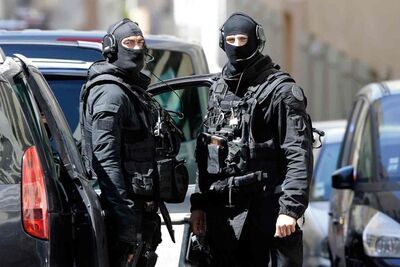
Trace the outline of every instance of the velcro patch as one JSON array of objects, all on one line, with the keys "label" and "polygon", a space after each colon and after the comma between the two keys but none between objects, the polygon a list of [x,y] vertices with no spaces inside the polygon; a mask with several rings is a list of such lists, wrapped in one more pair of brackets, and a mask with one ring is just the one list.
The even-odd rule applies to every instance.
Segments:
[{"label": "velcro patch", "polygon": [[297,100],[302,101],[304,100],[304,96],[301,88],[296,85],[293,85],[291,90],[293,95]]}]

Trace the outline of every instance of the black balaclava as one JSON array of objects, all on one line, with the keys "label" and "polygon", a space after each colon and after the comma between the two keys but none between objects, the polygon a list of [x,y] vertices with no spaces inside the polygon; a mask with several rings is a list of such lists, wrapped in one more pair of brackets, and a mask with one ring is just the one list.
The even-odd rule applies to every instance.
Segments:
[{"label": "black balaclava", "polygon": [[[223,25],[224,49],[229,61],[229,64],[227,64],[228,70],[231,74],[242,72],[245,67],[258,55],[258,42],[256,32],[256,28],[257,24],[248,16],[242,13],[235,13],[229,17]],[[248,36],[248,40],[246,44],[242,46],[235,46],[231,45],[226,42],[226,37],[230,35],[234,35],[236,34],[243,34]]]},{"label": "black balaclava", "polygon": [[[145,49],[132,49],[122,46],[122,40],[127,37],[132,36],[143,36],[142,32],[138,25],[131,21],[127,21],[116,29],[114,32],[114,35],[118,46],[117,51],[117,56],[109,60],[109,62],[126,72],[129,75],[133,75],[137,76],[144,66],[144,59]],[[110,31],[118,22],[111,26],[109,30]]]}]

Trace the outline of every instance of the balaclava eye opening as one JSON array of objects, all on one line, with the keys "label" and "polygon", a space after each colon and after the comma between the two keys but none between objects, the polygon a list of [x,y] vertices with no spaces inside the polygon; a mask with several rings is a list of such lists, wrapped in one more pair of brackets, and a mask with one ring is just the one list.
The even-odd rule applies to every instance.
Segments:
[{"label": "balaclava eye opening", "polygon": [[[108,61],[124,71],[129,75],[137,75],[143,69],[144,65],[144,59],[145,49],[137,49],[127,48],[122,45],[122,40],[127,37],[132,36],[144,36],[141,30],[137,24],[131,21],[127,21],[127,22],[118,27],[114,32],[115,39],[117,44],[117,56]],[[113,28],[115,24],[110,27],[109,31]]]},{"label": "balaclava eye opening", "polygon": [[[243,70],[243,69],[256,53],[258,48],[258,42],[257,38],[256,31],[257,24],[248,16],[240,13],[236,13],[227,19],[223,26],[224,48],[226,54],[228,58],[230,64],[234,66],[238,70]],[[226,37],[230,35],[235,35],[237,34],[242,34],[247,35],[248,39],[246,44],[242,46],[235,46],[231,45],[226,42]]]}]

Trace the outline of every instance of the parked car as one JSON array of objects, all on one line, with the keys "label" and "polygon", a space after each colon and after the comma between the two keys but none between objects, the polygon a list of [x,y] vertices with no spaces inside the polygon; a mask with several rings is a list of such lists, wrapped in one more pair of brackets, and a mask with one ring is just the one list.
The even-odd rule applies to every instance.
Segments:
[{"label": "parked car", "polygon": [[[15,53],[24,54],[35,62],[43,73],[53,90],[67,117],[68,121],[76,139],[80,140],[80,131],[78,122],[79,112],[79,94],[81,87],[86,80],[87,72],[90,62],[103,59],[102,50],[100,43],[105,32],[97,31],[66,31],[58,30],[54,31],[26,30],[24,31],[0,31],[0,45],[9,56]],[[201,46],[186,42],[171,36],[150,36],[145,37],[149,52],[154,59],[148,62],[143,72],[151,77],[152,83],[166,80],[171,78],[209,73],[207,62]],[[194,183],[196,166],[194,158],[195,140],[198,128],[205,114],[206,103],[208,95],[205,91],[198,95],[179,94],[183,92],[166,93],[157,97],[157,99],[163,107],[167,107],[171,111],[180,112],[184,109],[191,114],[186,114],[184,118],[180,119],[175,115],[175,121],[185,134],[185,141],[182,145],[179,157],[186,160],[190,174],[191,182]],[[198,108],[190,109],[191,101],[195,104],[199,102],[203,110]]]},{"label": "parked car", "polygon": [[[103,58],[101,51],[101,41],[106,32],[100,31],[51,30],[53,31],[39,30],[9,31],[0,31],[0,48],[2,46],[7,56],[15,53],[19,53],[31,58],[71,59],[92,62]],[[184,41],[173,36],[163,35],[150,35],[145,36],[146,44],[149,49],[149,56],[144,71],[152,79],[152,83],[167,79],[192,75],[209,73],[207,61],[203,49],[198,45]]]},{"label": "parked car", "polygon": [[[79,93],[81,86],[86,79],[87,72],[90,62],[85,62],[85,58],[90,61],[102,59],[100,41],[105,32],[67,31],[0,31],[0,46],[7,44],[7,53],[28,53],[35,63],[40,69],[53,90],[66,115],[70,126],[73,130],[75,139],[80,140],[80,130],[78,126]],[[189,197],[194,190],[196,166],[194,158],[195,138],[205,112],[208,95],[207,90],[180,92],[172,93],[170,89],[159,96],[155,96],[162,105],[170,110],[185,113],[182,119],[174,118],[178,126],[183,130],[185,137],[178,157],[185,160],[189,170],[191,184],[184,203],[176,205],[167,205],[173,221],[177,243],[173,243],[169,240],[167,230],[162,226],[163,242],[158,248],[159,260],[156,266],[177,266],[178,262],[183,262],[180,255],[181,246],[186,244],[186,240],[182,244],[182,239],[186,236],[183,232],[188,230]],[[149,52],[155,59],[147,63],[144,72],[152,78],[152,83],[162,80],[195,74],[205,74],[209,72],[207,62],[203,51],[201,47],[170,36],[146,36],[146,43],[149,48]],[[37,59],[37,57],[51,58],[54,60],[44,59]],[[62,52],[65,45],[68,53]],[[52,49],[46,49],[50,45]],[[59,60],[63,58],[68,60]]]},{"label": "parked car", "polygon": [[0,54],[0,222],[1,243],[0,248],[1,266],[108,266],[108,261],[104,220],[103,215],[98,198],[87,179],[83,165],[67,122],[51,90],[40,72],[25,57],[7,58]]},{"label": "parked car", "polygon": [[333,266],[400,266],[400,124],[400,81],[389,81],[367,85],[357,94],[348,123],[339,156],[338,165],[339,169],[332,175],[332,184],[333,188],[330,201],[329,238],[329,247],[331,251]]},{"label": "parked car", "polygon": [[[177,266],[180,256],[180,251],[184,235],[183,232],[188,230],[188,221],[187,219],[190,207],[189,200],[190,195],[194,190],[196,167],[194,155],[195,144],[195,140],[203,119],[206,113],[206,109],[208,94],[208,88],[187,88],[187,90],[175,90],[172,93],[172,88],[168,87],[169,82],[159,82],[166,87],[157,91],[150,85],[149,92],[167,109],[182,112],[184,116],[182,119],[175,118],[178,126],[183,131],[185,139],[181,144],[181,149],[177,158],[185,160],[190,174],[190,184],[184,203],[178,204],[168,205],[168,210],[170,211],[173,222],[177,240],[176,245],[169,240],[168,233],[164,226],[162,228],[163,242],[156,251],[159,255],[159,260],[156,266]],[[80,140],[79,115],[79,95],[81,87],[86,80],[87,71],[91,63],[81,61],[40,59],[33,59],[33,64],[38,67],[47,81],[65,114],[68,122],[73,131],[73,135],[76,140]]]},{"label": "parked car", "polygon": [[336,169],[339,152],[345,129],[346,124],[346,120],[337,120],[333,121],[314,122],[312,126],[323,131],[325,135],[322,139],[321,148],[313,150],[314,154],[314,167],[313,178],[310,187],[310,192],[309,205],[304,215],[303,236],[303,266],[308,267],[331,267],[327,241],[328,234],[328,223],[329,201],[331,190],[331,174]]}]

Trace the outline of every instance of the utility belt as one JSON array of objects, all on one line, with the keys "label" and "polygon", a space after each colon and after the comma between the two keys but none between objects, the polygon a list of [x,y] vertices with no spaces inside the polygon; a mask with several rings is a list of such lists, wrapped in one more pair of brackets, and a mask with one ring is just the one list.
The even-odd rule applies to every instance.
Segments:
[{"label": "utility belt", "polygon": [[228,194],[228,206],[233,207],[233,196],[253,196],[258,193],[277,194],[282,193],[282,189],[281,185],[273,187],[268,186],[268,175],[259,170],[255,172],[240,176],[235,176],[229,177],[225,179],[216,181],[212,183],[209,189],[211,191],[221,195],[225,195]]},{"label": "utility belt", "polygon": [[158,203],[154,201],[136,200],[135,201],[135,210],[137,210],[140,212],[145,212],[150,213],[159,211],[158,210]]}]

